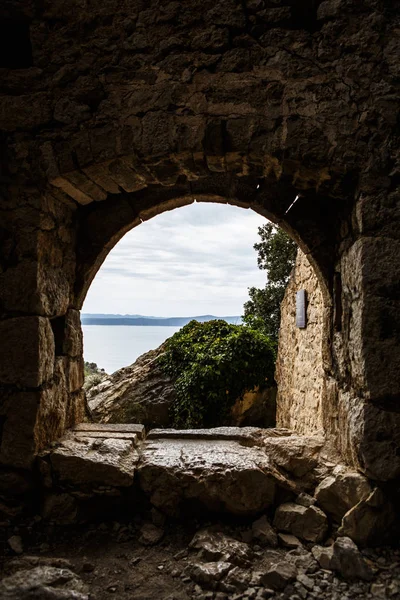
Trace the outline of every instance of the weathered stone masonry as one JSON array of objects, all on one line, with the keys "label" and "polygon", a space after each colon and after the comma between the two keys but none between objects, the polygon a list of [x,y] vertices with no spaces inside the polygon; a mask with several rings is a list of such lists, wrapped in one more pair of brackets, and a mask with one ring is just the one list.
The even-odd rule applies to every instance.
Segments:
[{"label": "weathered stone masonry", "polygon": [[[1,196],[0,205],[0,463],[3,469],[29,469],[37,452],[83,417],[81,337],[78,312],[91,281],[112,246],[132,227],[160,212],[197,200],[227,202],[255,210],[288,230],[306,254],[319,279],[324,300],[324,364],[331,381],[327,396],[329,418],[324,418],[325,435],[333,439],[345,459],[377,480],[392,480],[400,475],[399,344],[400,201],[396,188],[399,170],[395,127],[398,65],[398,11],[393,0],[330,0],[301,3],[294,0],[214,0],[179,2],[132,0],[45,2],[38,5],[24,1],[3,3],[0,12],[3,27],[12,26],[25,52],[21,63],[3,54],[0,73]],[[287,213],[297,193],[301,197]]]},{"label": "weathered stone masonry", "polygon": [[[327,384],[323,358],[324,306],[322,294],[316,277],[311,266],[303,253],[299,250],[296,262],[289,281],[281,307],[281,319],[279,345],[275,377],[278,385],[277,416],[277,427],[284,427],[307,435],[313,432],[319,434],[324,433],[324,414],[325,410],[329,413],[330,408],[324,395]],[[301,289],[306,290],[306,327],[302,330],[296,326],[296,292]]]}]

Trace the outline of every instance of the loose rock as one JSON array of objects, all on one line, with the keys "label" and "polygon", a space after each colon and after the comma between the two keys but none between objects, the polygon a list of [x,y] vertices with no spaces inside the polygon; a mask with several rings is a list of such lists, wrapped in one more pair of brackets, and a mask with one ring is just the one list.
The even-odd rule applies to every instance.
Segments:
[{"label": "loose rock", "polygon": [[265,515],[253,522],[252,527],[253,537],[262,545],[273,547],[276,547],[278,544],[278,540],[277,535],[275,531],[268,521]]},{"label": "loose rock", "polygon": [[370,569],[358,549],[355,543],[348,537],[340,537],[333,543],[333,565],[334,569],[339,571],[343,578],[349,580],[360,579],[367,580],[367,581],[372,579],[372,574]]},{"label": "loose rock", "polygon": [[32,569],[19,571],[13,575],[4,579],[0,583],[0,598],[3,600],[88,600],[88,595],[86,591],[86,587],[80,578],[74,573],[67,569],[63,569],[47,566],[40,566]]},{"label": "loose rock", "polygon": [[344,537],[339,537],[332,546],[327,548],[315,547],[312,549],[312,553],[323,569],[328,569],[336,571],[346,580],[353,580],[360,579],[368,581],[372,579],[372,572],[359,551],[356,545],[350,538]]},{"label": "loose rock", "polygon": [[17,554],[22,554],[23,552],[23,546],[21,537],[19,536],[14,535],[8,539],[8,544],[13,551]]},{"label": "loose rock", "polygon": [[335,469],[332,475],[324,479],[317,487],[315,493],[315,497],[320,507],[335,521],[339,523],[345,514],[353,507],[369,495],[371,491],[371,487],[366,477],[356,472],[340,472],[340,469]]},{"label": "loose rock", "polygon": [[246,590],[251,583],[252,575],[251,571],[247,569],[242,569],[239,567],[234,567],[228,574],[224,581],[224,585],[233,586],[238,589],[236,590],[242,591]]},{"label": "loose rock", "polygon": [[291,563],[287,562],[278,562],[270,567],[270,568],[267,572],[263,574],[262,581],[265,586],[273,588],[275,590],[280,590],[285,588],[288,584],[296,579],[297,574],[297,570]]},{"label": "loose rock", "polygon": [[291,535],[292,534],[279,533],[278,535],[278,539],[281,545],[287,548],[293,549],[298,548],[303,548],[303,545],[299,539],[295,536]]},{"label": "loose rock", "polygon": [[197,532],[189,546],[192,549],[199,550],[199,556],[206,561],[219,561],[228,562],[240,566],[248,566],[253,556],[251,548],[243,542],[240,542],[219,532],[214,532],[206,529]]},{"label": "loose rock", "polygon": [[213,562],[193,564],[189,570],[191,579],[204,587],[215,589],[216,585],[216,582],[220,581],[234,566],[230,563],[221,561],[219,562]]},{"label": "loose rock", "polygon": [[141,528],[140,533],[139,541],[144,545],[149,546],[156,545],[162,538],[164,534],[164,530],[159,528],[154,525],[149,523],[150,524],[146,524]]},{"label": "loose rock", "polygon": [[314,506],[306,507],[293,503],[287,503],[279,506],[275,513],[274,522],[274,527],[281,531],[287,532],[307,541],[314,542],[322,541],[325,537],[328,529],[328,521],[326,516],[321,510]]}]

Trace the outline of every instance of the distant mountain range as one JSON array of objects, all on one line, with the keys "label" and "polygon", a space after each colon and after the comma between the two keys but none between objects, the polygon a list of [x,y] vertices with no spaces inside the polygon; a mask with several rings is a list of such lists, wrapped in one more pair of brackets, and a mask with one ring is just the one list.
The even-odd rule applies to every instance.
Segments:
[{"label": "distant mountain range", "polygon": [[119,325],[140,326],[166,326],[181,327],[193,320],[204,322],[216,319],[221,319],[231,324],[241,324],[241,316],[221,316],[207,315],[188,317],[160,317],[137,315],[94,314],[82,313],[81,320],[83,325],[108,325],[115,326]]}]

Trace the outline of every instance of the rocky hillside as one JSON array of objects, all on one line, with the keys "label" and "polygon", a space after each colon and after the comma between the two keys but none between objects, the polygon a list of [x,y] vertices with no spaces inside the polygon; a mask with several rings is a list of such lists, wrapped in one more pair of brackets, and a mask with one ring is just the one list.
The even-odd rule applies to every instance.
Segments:
[{"label": "rocky hillside", "polygon": [[[172,427],[170,409],[176,397],[174,382],[159,366],[158,359],[165,351],[165,343],[158,348],[142,355],[132,365],[125,367],[106,377],[102,382],[88,390],[87,395],[90,410],[95,421],[103,423],[143,423],[147,428]],[[253,425],[266,427],[275,425],[275,389],[271,388],[261,391],[256,390],[247,393],[234,404],[232,411],[232,419],[226,425]]]},{"label": "rocky hillside", "polygon": [[175,392],[173,382],[161,369],[158,365],[157,360],[164,351],[164,344],[158,348],[142,355],[131,365],[123,368],[110,375],[98,385],[91,388],[88,393],[88,403],[95,421],[106,423],[142,423],[149,427],[164,427],[169,425],[169,409],[175,397]]},{"label": "rocky hillside", "polygon": [[85,376],[84,388],[87,393],[93,386],[96,386],[104,380],[108,375],[103,368],[99,368],[96,363],[92,362],[87,362],[87,360],[84,364],[84,378]]}]

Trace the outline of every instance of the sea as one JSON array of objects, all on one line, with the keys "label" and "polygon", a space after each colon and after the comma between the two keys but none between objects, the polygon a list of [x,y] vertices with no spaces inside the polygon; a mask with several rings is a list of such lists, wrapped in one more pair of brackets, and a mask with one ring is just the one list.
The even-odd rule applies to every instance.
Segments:
[{"label": "sea", "polygon": [[96,363],[98,367],[103,369],[109,374],[121,368],[132,364],[142,354],[157,347],[168,338],[172,336],[181,327],[167,326],[129,326],[83,325],[84,347],[84,360]]}]

